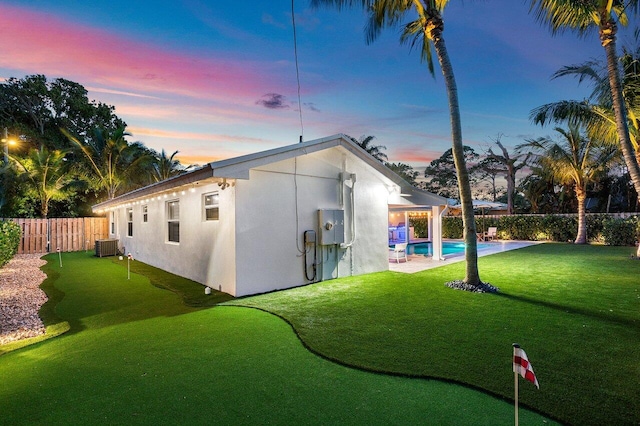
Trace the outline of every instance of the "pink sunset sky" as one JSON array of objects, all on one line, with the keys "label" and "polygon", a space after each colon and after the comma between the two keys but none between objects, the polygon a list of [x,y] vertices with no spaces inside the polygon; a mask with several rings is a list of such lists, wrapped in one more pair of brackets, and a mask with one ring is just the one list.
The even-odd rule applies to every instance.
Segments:
[{"label": "pink sunset sky", "polygon": [[[450,147],[449,119],[442,75],[432,78],[416,52],[398,43],[398,30],[387,29],[376,43],[366,45],[363,33],[365,18],[361,11],[311,10],[307,3],[295,3],[302,114],[302,127],[299,112],[290,1],[244,2],[240,11],[237,2],[221,1],[213,7],[200,0],[181,1],[170,5],[143,2],[97,1],[80,4],[70,1],[4,1],[0,6],[3,23],[1,29],[0,78],[44,74],[50,79],[61,77],[85,85],[90,98],[115,106],[117,115],[126,121],[134,139],[156,150],[177,151],[183,164],[203,163],[295,143],[302,133],[305,141],[338,133],[376,136],[375,143],[386,146],[390,162],[407,162],[419,170]],[[582,99],[591,91],[570,79],[550,80],[550,75],[560,67],[604,56],[596,38],[579,39],[570,33],[554,38],[528,14],[527,5],[507,0],[488,2],[454,2],[445,12],[445,36],[458,82],[465,143],[482,153],[500,133],[504,143],[513,146],[528,138],[549,134],[553,131],[530,125],[528,111],[544,103],[565,99]]]}]

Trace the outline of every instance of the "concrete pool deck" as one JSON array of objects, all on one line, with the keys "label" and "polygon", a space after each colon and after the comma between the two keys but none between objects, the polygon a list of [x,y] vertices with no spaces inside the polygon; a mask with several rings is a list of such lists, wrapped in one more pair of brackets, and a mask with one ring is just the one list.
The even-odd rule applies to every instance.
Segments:
[{"label": "concrete pool deck", "polygon": [[[453,263],[464,261],[464,253],[445,255],[445,260],[436,260],[431,257],[427,257],[423,255],[408,255],[408,261],[402,261],[399,263],[390,260],[389,267],[390,271],[406,273],[414,273],[447,265]],[[537,241],[510,241],[506,240],[502,241],[482,243],[488,246],[478,250],[478,257],[480,257],[521,248],[542,243]]]}]

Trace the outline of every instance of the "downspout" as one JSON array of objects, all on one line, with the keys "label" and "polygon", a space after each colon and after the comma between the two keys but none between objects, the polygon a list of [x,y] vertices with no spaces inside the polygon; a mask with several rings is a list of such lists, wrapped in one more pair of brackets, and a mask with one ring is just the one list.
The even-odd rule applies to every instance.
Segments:
[{"label": "downspout", "polygon": [[356,174],[352,172],[349,176],[352,183],[350,191],[351,208],[350,223],[351,239],[349,243],[344,243],[340,244],[340,248],[346,249],[349,248],[351,249],[350,256],[350,274],[352,277],[354,273],[353,244],[356,238],[355,207],[355,194]]},{"label": "downspout", "polygon": [[354,190],[356,181],[356,177],[355,173],[350,174],[350,179],[352,183],[350,194],[351,208],[350,227],[351,239],[349,243],[343,243],[339,246],[342,248],[348,248],[352,246],[355,241],[356,237],[355,211],[355,192]]}]

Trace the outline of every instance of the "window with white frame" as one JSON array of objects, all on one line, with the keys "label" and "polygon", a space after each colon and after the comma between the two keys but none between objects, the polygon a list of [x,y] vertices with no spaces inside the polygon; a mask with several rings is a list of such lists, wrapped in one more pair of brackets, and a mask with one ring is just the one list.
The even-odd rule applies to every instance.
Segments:
[{"label": "window with white frame", "polygon": [[111,235],[115,235],[115,213],[116,212],[112,211],[110,213],[110,233]]},{"label": "window with white frame", "polygon": [[219,194],[216,192],[212,193],[208,193],[203,195],[204,220],[209,221],[215,220],[219,220]]},{"label": "window with white frame", "polygon": [[179,203],[178,199],[173,201],[168,201],[166,205],[167,207],[168,238],[166,239],[170,242],[178,243],[180,240],[179,230],[180,226],[179,219]]},{"label": "window with white frame", "polygon": [[148,222],[148,207],[149,206],[146,205],[142,206],[142,212],[143,222],[146,223]]},{"label": "window with white frame", "polygon": [[133,209],[128,207],[127,212],[127,234],[128,238],[133,236]]}]

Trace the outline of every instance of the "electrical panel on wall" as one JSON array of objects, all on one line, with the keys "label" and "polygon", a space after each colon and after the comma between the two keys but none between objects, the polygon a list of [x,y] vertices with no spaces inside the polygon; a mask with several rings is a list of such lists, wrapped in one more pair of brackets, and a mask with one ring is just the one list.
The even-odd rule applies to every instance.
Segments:
[{"label": "electrical panel on wall", "polygon": [[318,210],[319,227],[320,235],[319,241],[320,245],[331,245],[344,243],[345,236],[344,235],[344,211],[335,209],[334,210],[326,209]]}]

